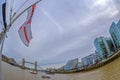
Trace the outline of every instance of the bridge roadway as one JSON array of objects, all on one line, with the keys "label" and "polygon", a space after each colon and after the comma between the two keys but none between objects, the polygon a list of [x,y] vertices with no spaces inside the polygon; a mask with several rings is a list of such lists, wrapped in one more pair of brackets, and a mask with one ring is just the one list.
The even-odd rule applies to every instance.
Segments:
[{"label": "bridge roadway", "polygon": [[51,78],[47,79],[49,78],[47,78],[42,79],[41,75],[42,76],[47,74],[41,73],[39,73],[35,75],[36,74],[31,74],[30,71],[26,70],[23,70],[13,66],[6,63],[2,62],[2,67],[4,78],[4,80],[116,80],[120,80],[120,57],[115,60],[100,68],[98,68],[94,70],[86,72],[79,73],[67,74],[62,74],[48,75],[46,75],[51,77]]}]

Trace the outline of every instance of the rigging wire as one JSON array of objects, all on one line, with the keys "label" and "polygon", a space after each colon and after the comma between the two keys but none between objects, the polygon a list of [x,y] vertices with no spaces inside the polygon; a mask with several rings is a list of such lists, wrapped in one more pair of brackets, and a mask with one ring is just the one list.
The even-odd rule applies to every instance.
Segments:
[{"label": "rigging wire", "polygon": [[11,24],[12,14],[13,10],[14,0],[11,0],[10,11],[10,22]]},{"label": "rigging wire", "polygon": [[30,0],[26,0],[17,10],[16,12],[17,12]]},{"label": "rigging wire", "polygon": [[10,7],[10,17],[12,14],[13,7],[14,3],[14,0],[11,0]]},{"label": "rigging wire", "polygon": [[27,0],[15,11],[12,17],[13,18],[22,7],[30,0]]},{"label": "rigging wire", "polygon": [[2,27],[3,29],[4,27],[2,21],[0,19],[0,23]]}]

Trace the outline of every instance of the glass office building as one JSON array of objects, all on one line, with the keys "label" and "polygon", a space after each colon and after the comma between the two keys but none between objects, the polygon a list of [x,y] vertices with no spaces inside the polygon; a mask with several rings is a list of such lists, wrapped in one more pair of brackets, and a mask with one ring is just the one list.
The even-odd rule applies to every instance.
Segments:
[{"label": "glass office building", "polygon": [[114,51],[114,47],[112,42],[110,38],[98,37],[100,38],[96,38],[94,41],[94,44],[96,49],[97,55],[102,59],[106,58],[112,55]]},{"label": "glass office building", "polygon": [[120,48],[120,19],[119,21],[116,25],[114,22],[112,23],[110,28],[109,31],[110,34],[113,40],[116,50],[119,50]]},{"label": "glass office building", "polygon": [[98,57],[96,53],[92,53],[94,54],[91,54],[81,59],[83,66],[86,67],[94,64],[98,62]]},{"label": "glass office building", "polygon": [[64,67],[64,70],[72,70],[78,68],[78,65],[79,61],[77,57],[76,59],[71,59],[73,60],[68,61]]}]

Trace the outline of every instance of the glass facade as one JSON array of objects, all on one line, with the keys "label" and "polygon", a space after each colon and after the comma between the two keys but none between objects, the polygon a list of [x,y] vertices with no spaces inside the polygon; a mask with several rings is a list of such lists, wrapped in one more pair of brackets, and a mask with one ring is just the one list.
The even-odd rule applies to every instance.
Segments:
[{"label": "glass facade", "polygon": [[83,66],[87,66],[88,64],[87,65],[88,60],[87,62],[87,57],[85,57],[81,59]]},{"label": "glass facade", "polygon": [[111,25],[109,32],[113,40],[115,46],[117,50],[120,49],[120,21],[116,24],[113,22]]},{"label": "glass facade", "polygon": [[91,54],[90,55],[83,58],[81,60],[84,67],[86,66],[86,67],[96,63],[98,59],[97,54],[95,53]]},{"label": "glass facade", "polygon": [[110,55],[114,53],[115,51],[114,43],[113,42],[111,38],[106,38],[106,40],[110,50]]},{"label": "glass facade", "polygon": [[102,59],[106,58],[110,56],[111,56],[114,51],[114,47],[112,42],[110,38],[98,37],[100,38],[96,38],[94,41],[94,43],[97,53],[97,55]]},{"label": "glass facade", "polygon": [[73,59],[67,62],[68,63],[64,66],[64,70],[70,70],[78,68],[78,64],[79,62],[78,58],[74,59]]}]

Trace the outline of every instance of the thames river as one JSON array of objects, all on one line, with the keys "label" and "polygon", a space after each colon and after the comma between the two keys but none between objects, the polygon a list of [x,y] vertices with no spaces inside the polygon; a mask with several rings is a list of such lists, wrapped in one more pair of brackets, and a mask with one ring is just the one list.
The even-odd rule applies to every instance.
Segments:
[{"label": "thames river", "polygon": [[[117,59],[100,68],[95,69],[91,71],[79,73],[66,74],[62,74],[48,75],[44,74],[46,73],[31,74],[30,71],[26,70],[23,70],[12,66],[6,63],[2,62],[3,70],[3,72],[4,80],[120,80],[120,58]],[[48,79],[49,78],[42,78],[43,75],[46,76],[52,77]]]}]

